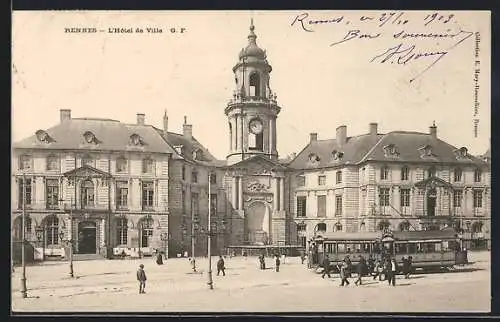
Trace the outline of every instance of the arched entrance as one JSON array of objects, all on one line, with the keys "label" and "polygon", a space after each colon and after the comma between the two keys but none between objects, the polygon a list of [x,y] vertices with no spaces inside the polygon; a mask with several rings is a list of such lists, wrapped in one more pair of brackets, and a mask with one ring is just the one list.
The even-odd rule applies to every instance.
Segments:
[{"label": "arched entrance", "polygon": [[261,202],[255,202],[250,204],[247,210],[247,239],[249,243],[254,244],[267,244],[269,240],[269,208],[265,203]]},{"label": "arched entrance", "polygon": [[78,254],[96,254],[97,250],[97,227],[96,222],[92,221],[83,221],[78,224]]},{"label": "arched entrance", "polygon": [[430,216],[435,216],[435,212],[436,204],[437,193],[435,188],[431,188],[433,189],[428,190],[427,195],[427,215]]}]

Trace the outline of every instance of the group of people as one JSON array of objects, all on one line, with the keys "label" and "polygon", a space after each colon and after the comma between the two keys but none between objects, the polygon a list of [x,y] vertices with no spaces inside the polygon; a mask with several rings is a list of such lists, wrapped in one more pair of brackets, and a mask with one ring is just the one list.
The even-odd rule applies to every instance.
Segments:
[{"label": "group of people", "polygon": [[[265,270],[266,269],[265,256],[266,255],[262,254],[258,256],[259,262],[259,266],[261,270]],[[281,263],[280,255],[279,254],[275,254],[274,256],[275,260],[275,271],[278,272],[279,272],[279,270]],[[284,257],[283,258],[284,260]]]},{"label": "group of people", "polygon": [[[381,260],[375,261],[370,254],[368,261],[362,256],[360,256],[358,264],[356,266],[357,279],[355,281],[355,286],[362,285],[362,276],[372,276],[374,280],[378,277],[379,281],[387,280],[389,285],[396,286],[396,276],[399,271],[399,266],[394,257],[386,256]],[[341,280],[340,286],[348,286],[350,283],[348,278],[350,278],[353,270],[353,266],[349,255],[347,255],[337,267]],[[403,257],[402,262],[402,272],[406,279],[408,279],[412,270],[412,259],[410,255],[408,258]],[[323,270],[322,279],[326,276],[331,277],[332,266],[327,254],[322,263]]]}]

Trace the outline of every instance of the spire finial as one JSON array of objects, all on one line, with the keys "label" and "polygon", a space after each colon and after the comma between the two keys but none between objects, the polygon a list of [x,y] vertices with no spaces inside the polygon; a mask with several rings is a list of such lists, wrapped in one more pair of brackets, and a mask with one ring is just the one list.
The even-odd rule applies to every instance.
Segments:
[{"label": "spire finial", "polygon": [[257,37],[254,32],[255,28],[253,21],[253,17],[251,18],[250,31],[250,35],[249,33],[248,38],[250,43],[255,43],[255,40]]},{"label": "spire finial", "polygon": [[436,127],[435,121],[433,121],[433,125],[431,126]]},{"label": "spire finial", "polygon": [[251,18],[250,31],[252,31],[253,32],[255,28],[253,21],[253,17]]},{"label": "spire finial", "polygon": [[184,116],[184,124],[187,124],[187,116]]}]

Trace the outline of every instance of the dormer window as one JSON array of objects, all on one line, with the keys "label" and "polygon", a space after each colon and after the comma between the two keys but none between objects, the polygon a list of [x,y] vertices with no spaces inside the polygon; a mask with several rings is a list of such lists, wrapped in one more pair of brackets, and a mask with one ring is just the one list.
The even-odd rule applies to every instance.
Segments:
[{"label": "dormer window", "polygon": [[331,159],[334,161],[338,161],[342,159],[344,154],[343,152],[335,150],[333,150],[331,154]]},{"label": "dormer window", "polygon": [[53,142],[54,140],[55,139],[51,138],[47,132],[43,130],[39,130],[35,133],[39,142],[48,144],[49,143]]},{"label": "dormer window", "polygon": [[19,169],[22,170],[28,170],[32,168],[32,159],[30,155],[21,155],[19,158]]},{"label": "dormer window", "polygon": [[468,157],[468,151],[466,147],[462,147],[459,149],[454,150],[454,153],[457,160],[463,159],[467,159]]},{"label": "dormer window", "polygon": [[320,160],[319,156],[314,153],[310,153],[308,157],[309,161],[311,164],[315,164],[319,162]]},{"label": "dormer window", "polygon": [[98,144],[99,142],[94,134],[90,131],[86,131],[83,135],[85,142],[89,144]]},{"label": "dormer window", "polygon": [[125,157],[121,156],[116,159],[116,172],[119,173],[127,172],[128,166],[127,160]]},{"label": "dormer window", "polygon": [[426,145],[418,149],[420,153],[420,157],[423,158],[435,156],[434,155],[432,151],[432,146],[428,145]]},{"label": "dormer window", "polygon": [[202,160],[203,158],[203,151],[201,149],[197,149],[193,151],[193,155],[192,156],[194,160]]},{"label": "dormer window", "polygon": [[461,182],[462,180],[462,170],[460,168],[456,168],[455,170],[454,168],[454,182]]},{"label": "dormer window", "polygon": [[432,167],[428,169],[428,178],[435,177],[436,177],[436,169],[433,167]]},{"label": "dormer window", "polygon": [[81,160],[82,164],[82,166],[87,166],[94,167],[94,161],[90,155],[84,155]]},{"label": "dormer window", "polygon": [[46,168],[49,171],[55,171],[59,170],[59,165],[60,165],[58,156],[56,155],[49,155],[47,158],[46,163],[47,161]]},{"label": "dormer window", "polygon": [[305,177],[302,173],[302,175],[298,175],[297,178],[297,185],[300,187],[304,187],[305,185]]},{"label": "dormer window", "polygon": [[152,174],[153,172],[153,166],[154,164],[152,159],[150,158],[144,158],[142,164],[142,171],[143,173]]},{"label": "dormer window", "polygon": [[390,144],[383,147],[385,157],[399,157],[399,153],[395,145],[396,144]]},{"label": "dormer window", "polygon": [[144,141],[143,140],[138,134],[132,134],[130,137],[130,145],[137,146],[142,146],[144,145]]},{"label": "dormer window", "polygon": [[174,148],[179,155],[183,155],[184,150],[182,145],[177,145],[175,146],[174,147]]}]

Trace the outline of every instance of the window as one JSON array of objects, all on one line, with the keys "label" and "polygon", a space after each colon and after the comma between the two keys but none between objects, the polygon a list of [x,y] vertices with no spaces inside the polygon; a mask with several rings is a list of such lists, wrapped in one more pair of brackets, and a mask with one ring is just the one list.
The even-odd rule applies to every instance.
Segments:
[{"label": "window", "polygon": [[32,168],[32,161],[31,156],[27,155],[23,155],[19,157],[19,169],[22,170],[28,170]]},{"label": "window", "polygon": [[59,223],[58,218],[55,216],[51,216],[46,219],[46,239],[47,245],[58,245],[58,234],[59,226],[58,228]]},{"label": "window", "polygon": [[94,205],[94,185],[92,181],[91,180],[87,180],[82,183],[81,190],[81,201],[82,207],[89,207]]},{"label": "window", "polygon": [[48,171],[55,171],[59,170],[59,160],[58,156],[54,155],[51,155],[47,157],[47,161],[46,167]]},{"label": "window", "polygon": [[482,208],[482,191],[478,190],[474,190],[473,193],[473,204],[474,208]]},{"label": "window", "polygon": [[384,220],[384,221],[379,222],[378,227],[379,230],[381,231],[385,231],[389,229],[390,225],[390,223],[389,222]]},{"label": "window", "polygon": [[185,214],[186,212],[186,193],[184,188],[182,188],[181,193],[181,203],[182,213]]},{"label": "window", "polygon": [[326,232],[327,228],[326,223],[318,223],[317,226],[317,231],[324,232]]},{"label": "window", "polygon": [[87,155],[85,155],[84,157],[83,155],[81,162],[82,162],[82,166],[87,166],[94,167],[94,161],[91,156]]},{"label": "window", "polygon": [[463,192],[462,190],[455,190],[453,193],[453,206],[456,208],[458,208],[462,206]]},{"label": "window", "polygon": [[[31,205],[32,195],[32,190],[31,179],[25,179],[21,178],[19,181],[19,208],[22,208],[23,203],[23,199],[24,201],[25,205]],[[23,192],[23,186],[24,181],[26,182],[25,187]],[[23,198],[23,194],[24,192],[24,198]]]},{"label": "window", "polygon": [[336,174],[336,182],[337,184],[342,182],[342,171],[337,171]]},{"label": "window", "polygon": [[435,177],[436,175],[436,169],[433,167],[432,167],[428,169],[428,178]]},{"label": "window", "polygon": [[400,205],[403,207],[409,207],[410,205],[410,189],[406,188],[400,190]]},{"label": "window", "polygon": [[336,223],[338,224],[335,224],[335,232],[339,232],[342,231],[342,225],[340,223]]},{"label": "window", "polygon": [[197,183],[198,181],[198,172],[195,170],[193,170],[192,172],[192,176],[191,180],[192,179],[191,181],[194,183]]},{"label": "window", "polygon": [[389,176],[389,170],[387,166],[383,166],[385,167],[382,167],[380,175],[380,179],[383,180],[388,180]]},{"label": "window", "polygon": [[211,213],[212,215],[216,215],[217,213],[217,194],[212,194],[210,195]]},{"label": "window", "polygon": [[186,169],[185,165],[182,165],[182,169],[181,172],[182,170],[181,176],[182,174],[182,180],[186,180]]},{"label": "window", "polygon": [[142,205],[143,209],[145,209],[152,208],[154,204],[154,186],[152,182],[143,182],[142,185]]},{"label": "window", "polygon": [[326,183],[326,177],[325,175],[321,175],[319,176],[318,177],[318,185],[325,185]]},{"label": "window", "polygon": [[458,168],[454,170],[454,182],[461,182],[462,180],[462,170]]},{"label": "window", "polygon": [[57,209],[59,205],[59,183],[57,179],[47,179],[46,182],[46,205],[47,209]]},{"label": "window", "polygon": [[307,244],[307,237],[305,236],[300,236],[299,238],[299,242],[301,246],[305,248]]},{"label": "window", "polygon": [[476,169],[474,172],[474,182],[481,182],[481,178],[482,174],[480,169]]},{"label": "window", "polygon": [[[23,219],[22,216],[20,216],[16,218],[14,225],[15,228],[14,231],[13,239],[21,241],[23,237],[22,235],[23,231],[22,232],[23,227],[22,223]],[[32,228],[32,221],[30,217],[26,215],[26,222],[24,226],[25,232],[25,239],[29,239],[31,238]]]},{"label": "window", "polygon": [[229,121],[228,125],[229,123],[229,138],[230,140],[229,139],[230,150],[234,149],[233,148],[233,138],[232,125]]},{"label": "window", "polygon": [[304,196],[300,196],[298,197],[297,198],[297,217],[306,217],[306,199],[308,199]]},{"label": "window", "polygon": [[250,150],[263,151],[263,132],[257,134],[251,133],[249,133],[248,138],[248,145]]},{"label": "window", "polygon": [[127,245],[127,237],[128,229],[127,225],[128,221],[125,217],[122,217],[117,219],[116,231],[117,239],[117,244],[120,245]]},{"label": "window", "polygon": [[260,79],[258,74],[256,73],[252,73],[250,76],[250,96],[260,96]]},{"label": "window", "polygon": [[118,157],[116,161],[116,172],[118,173],[122,173],[127,172],[128,168],[127,170],[128,166],[127,159],[123,157]]},{"label": "window", "polygon": [[335,198],[335,215],[338,216],[342,215],[342,195],[337,195]]},{"label": "window", "polygon": [[405,221],[406,222],[402,222],[400,225],[400,231],[409,231],[410,226],[409,222]]},{"label": "window", "polygon": [[211,174],[210,177],[210,183],[213,184],[217,184],[217,178],[216,174]]},{"label": "window", "polygon": [[317,217],[326,217],[326,195],[319,195],[321,196],[317,196]]},{"label": "window", "polygon": [[125,181],[120,181],[116,183],[116,208],[119,209],[127,209],[128,203],[128,183]]},{"label": "window", "polygon": [[472,226],[472,232],[475,233],[481,233],[482,231],[483,224],[480,222],[475,222]]},{"label": "window", "polygon": [[405,181],[409,180],[409,168],[405,166],[401,170],[401,181]]},{"label": "window", "polygon": [[389,206],[389,193],[390,189],[388,188],[380,188],[379,191],[379,205],[383,207],[385,206]]},{"label": "window", "polygon": [[298,224],[297,227],[297,232],[306,232],[306,230],[307,226],[304,224]]},{"label": "window", "polygon": [[153,219],[149,218],[148,218],[141,220],[141,225],[140,223],[141,231],[140,229],[141,235],[141,243],[140,247],[149,247],[149,237],[153,236]]},{"label": "window", "polygon": [[149,158],[145,158],[147,159],[143,159],[142,166],[142,172],[145,173],[152,174],[153,172],[153,160]]},{"label": "window", "polygon": [[304,187],[305,185],[305,176],[301,175],[302,176],[297,176],[297,185],[300,187]]},{"label": "window", "polygon": [[194,193],[194,191],[191,195],[191,210],[193,214],[193,216],[197,217],[199,214],[199,197],[198,193]]}]

